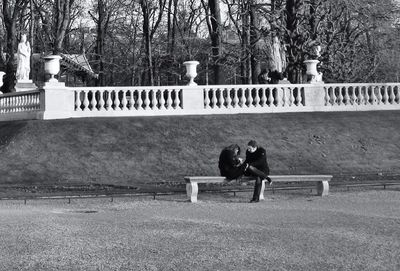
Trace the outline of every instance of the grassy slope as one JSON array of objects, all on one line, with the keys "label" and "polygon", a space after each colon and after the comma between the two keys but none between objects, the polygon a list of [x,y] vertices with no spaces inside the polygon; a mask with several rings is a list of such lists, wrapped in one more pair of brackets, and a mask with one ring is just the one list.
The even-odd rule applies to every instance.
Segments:
[{"label": "grassy slope", "polygon": [[378,173],[389,174],[400,174],[400,111],[384,112],[320,113],[242,115],[167,117],[86,119],[72,120],[0,122],[0,184],[56,184],[68,182],[90,182],[122,185],[166,181],[181,181],[184,175],[218,175],[217,163],[219,152],[223,147],[232,143],[237,143],[244,147],[249,139],[255,139],[268,150],[271,174],[315,174],[324,173],[336,175],[345,174],[368,174],[376,177]]}]

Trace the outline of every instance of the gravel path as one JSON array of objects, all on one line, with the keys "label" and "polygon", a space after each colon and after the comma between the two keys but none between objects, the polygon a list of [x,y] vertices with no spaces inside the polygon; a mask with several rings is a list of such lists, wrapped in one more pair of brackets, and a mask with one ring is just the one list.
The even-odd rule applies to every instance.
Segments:
[{"label": "gravel path", "polygon": [[325,198],[286,193],[269,195],[267,200],[258,204],[248,204],[249,194],[244,193],[236,197],[227,195],[203,194],[198,204],[186,203],[183,195],[165,196],[154,201],[149,198],[119,199],[111,203],[107,199],[73,200],[70,205],[65,201],[28,201],[27,206],[20,201],[0,201],[0,270],[375,270],[400,270],[400,191],[376,191],[365,191],[333,193]]}]

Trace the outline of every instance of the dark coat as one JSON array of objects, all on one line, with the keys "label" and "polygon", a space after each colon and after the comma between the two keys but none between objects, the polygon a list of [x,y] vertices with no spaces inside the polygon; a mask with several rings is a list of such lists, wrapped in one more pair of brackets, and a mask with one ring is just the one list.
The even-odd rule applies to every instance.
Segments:
[{"label": "dark coat", "polygon": [[269,168],[267,160],[266,150],[264,148],[260,147],[258,147],[254,153],[252,153],[248,151],[246,151],[246,158],[245,163],[248,163],[249,165],[254,167],[268,175],[269,175]]},{"label": "dark coat", "polygon": [[[221,176],[224,176],[229,179],[236,179],[242,176],[243,176],[244,172],[246,168],[246,164],[241,164],[238,155],[235,154],[235,147],[239,147],[236,145],[231,145],[231,146],[224,148],[221,153],[219,157],[219,168]],[[239,152],[240,154],[240,150],[239,148]]]}]

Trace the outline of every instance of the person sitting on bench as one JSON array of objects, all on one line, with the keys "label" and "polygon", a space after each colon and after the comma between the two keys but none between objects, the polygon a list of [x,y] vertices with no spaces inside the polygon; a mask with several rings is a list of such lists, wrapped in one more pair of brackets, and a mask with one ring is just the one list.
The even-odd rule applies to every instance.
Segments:
[{"label": "person sitting on bench", "polygon": [[[240,153],[240,148],[237,144],[233,144],[223,149],[219,157],[219,164],[218,164],[221,176],[223,176],[230,180],[241,178],[243,175],[252,176],[256,178],[256,183],[259,178],[261,183],[263,179],[267,179],[270,183],[271,181],[267,174],[253,166],[245,162],[239,157]],[[260,193],[257,189],[258,193],[258,198],[254,201],[250,202],[258,202]]]},{"label": "person sitting on bench", "polygon": [[262,186],[262,180],[265,179],[269,182],[270,186],[272,184],[272,180],[268,177],[270,170],[267,161],[266,150],[263,148],[258,146],[257,142],[254,140],[249,140],[246,153],[246,159],[244,163],[249,165],[257,169],[265,174],[266,176],[253,175],[251,171],[246,171],[245,174],[247,176],[254,176],[256,179],[253,196],[250,202],[258,202]]}]

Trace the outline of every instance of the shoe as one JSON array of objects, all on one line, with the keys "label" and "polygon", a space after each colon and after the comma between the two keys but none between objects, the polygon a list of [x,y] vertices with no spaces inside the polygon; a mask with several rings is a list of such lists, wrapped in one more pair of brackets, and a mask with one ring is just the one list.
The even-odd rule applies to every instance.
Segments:
[{"label": "shoe", "polygon": [[260,201],[257,199],[253,199],[249,202],[252,203],[256,203]]},{"label": "shoe", "polygon": [[271,186],[273,182],[272,179],[271,180],[268,176],[267,179],[267,180],[269,184],[269,186]]}]

